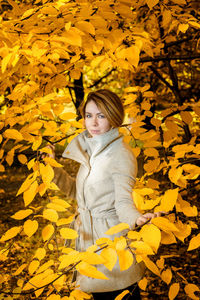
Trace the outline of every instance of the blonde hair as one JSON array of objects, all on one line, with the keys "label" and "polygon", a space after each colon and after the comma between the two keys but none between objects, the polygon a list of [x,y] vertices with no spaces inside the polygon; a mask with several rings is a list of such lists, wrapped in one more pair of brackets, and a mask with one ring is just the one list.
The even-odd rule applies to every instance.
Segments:
[{"label": "blonde hair", "polygon": [[85,118],[85,113],[86,105],[93,100],[101,112],[105,115],[109,122],[112,127],[118,127],[122,125],[124,117],[124,110],[122,102],[120,98],[113,92],[109,90],[105,89],[101,89],[94,92],[90,92],[87,97],[86,102],[82,104],[80,108],[80,112],[83,118]]}]

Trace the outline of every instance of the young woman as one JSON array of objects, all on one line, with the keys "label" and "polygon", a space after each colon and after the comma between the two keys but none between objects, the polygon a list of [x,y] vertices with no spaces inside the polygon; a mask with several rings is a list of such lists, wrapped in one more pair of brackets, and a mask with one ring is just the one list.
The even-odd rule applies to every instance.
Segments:
[{"label": "young woman", "polygon": [[[118,127],[121,126],[124,118],[124,111],[122,103],[119,97],[114,93],[108,90],[103,89],[89,94],[81,112],[85,122],[86,130],[73,139],[63,153],[63,157],[72,159],[80,163],[80,167],[77,176],[76,181],[60,168],[55,169],[55,182],[67,195],[76,199],[78,204],[79,217],[76,219],[74,228],[78,231],[79,235],[76,245],[77,251],[85,251],[89,246],[93,245],[98,238],[105,237],[113,238],[122,234],[120,233],[110,237],[104,233],[111,227],[121,222],[128,223],[132,229],[136,225],[141,225],[149,219],[157,216],[156,214],[148,213],[142,216],[135,207],[132,197],[132,190],[136,179],[137,169],[137,163],[132,151],[123,141],[123,137],[118,133]],[[78,274],[77,279],[77,283],[83,291],[93,294],[94,299],[113,299],[125,289],[129,289],[131,293],[122,299],[140,299],[137,283],[142,277],[144,272],[144,264],[135,263],[127,270],[120,272],[119,263],[117,263],[111,272],[103,264],[96,267],[107,276],[109,280],[96,279]]]}]

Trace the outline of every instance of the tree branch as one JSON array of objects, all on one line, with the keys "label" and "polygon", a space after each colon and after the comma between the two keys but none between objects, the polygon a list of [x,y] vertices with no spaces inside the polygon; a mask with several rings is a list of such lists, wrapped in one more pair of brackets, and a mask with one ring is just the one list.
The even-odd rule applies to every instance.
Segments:
[{"label": "tree branch", "polygon": [[139,63],[152,62],[166,61],[177,60],[187,60],[200,59],[200,54],[195,54],[197,55],[186,56],[188,55],[178,56],[174,56],[168,57],[170,56],[161,56],[149,57],[145,57],[140,59]]},{"label": "tree branch", "polygon": [[116,68],[111,69],[106,75],[105,75],[96,81],[91,85],[88,87],[91,88],[99,84],[103,79],[108,77],[115,69],[116,71]]},{"label": "tree branch", "polygon": [[158,78],[168,87],[173,91],[173,86],[168,83],[165,79],[166,78],[163,78],[161,74],[152,66],[149,67]]}]

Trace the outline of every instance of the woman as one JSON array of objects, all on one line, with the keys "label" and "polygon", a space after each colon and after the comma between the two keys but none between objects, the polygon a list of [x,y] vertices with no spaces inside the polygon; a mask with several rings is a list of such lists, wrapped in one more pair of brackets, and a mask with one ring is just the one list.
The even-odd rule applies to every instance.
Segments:
[{"label": "woman", "polygon": [[[124,111],[122,103],[119,97],[114,93],[108,90],[103,89],[89,94],[85,103],[82,108],[81,112],[84,119],[86,130],[72,140],[63,153],[63,157],[72,159],[80,163],[79,171],[77,175],[76,182],[63,170],[58,167],[55,171],[55,178],[54,182],[70,197],[76,198],[78,205],[79,218],[75,220],[75,229],[79,231],[79,236],[76,246],[78,251],[85,251],[89,246],[93,245],[98,238],[103,237],[113,238],[122,234],[120,233],[110,237],[104,233],[111,227],[121,222],[128,223],[132,229],[136,225],[141,225],[157,215],[149,213],[144,215],[139,213],[134,205],[132,198],[132,190],[135,182],[137,171],[137,163],[132,151],[123,141],[123,137],[118,133],[118,127],[122,125],[124,117]],[[96,279],[87,277],[79,274],[77,278],[77,283],[83,291],[93,294],[94,299],[113,299],[124,290],[129,289],[132,295],[125,296],[125,299],[140,299],[137,283],[142,277],[144,272],[144,267],[142,263],[138,264],[134,263],[129,269],[121,272],[117,263],[111,272],[103,264],[96,267],[107,276],[109,280]]]}]

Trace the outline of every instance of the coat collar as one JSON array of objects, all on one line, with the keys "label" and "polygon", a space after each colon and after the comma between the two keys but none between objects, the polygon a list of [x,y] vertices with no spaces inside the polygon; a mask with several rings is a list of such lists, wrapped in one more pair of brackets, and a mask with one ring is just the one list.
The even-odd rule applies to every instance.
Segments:
[{"label": "coat collar", "polygon": [[118,129],[114,128],[103,134],[90,138],[88,136],[88,132],[87,130],[83,132],[73,139],[69,145],[68,145],[64,151],[62,156],[65,158],[69,158],[74,160],[82,164],[89,164],[90,157],[94,157],[98,155],[100,153],[108,146],[113,142],[118,139],[122,137],[119,134]]}]

